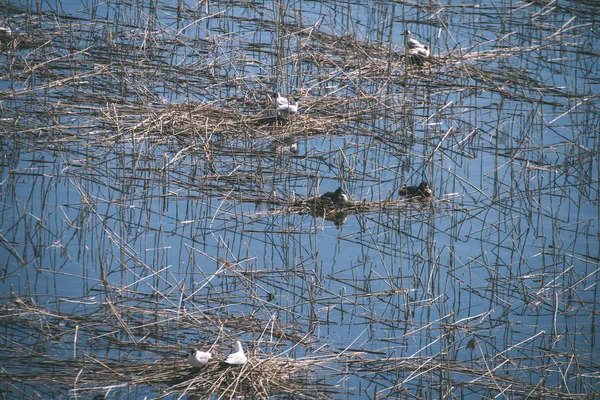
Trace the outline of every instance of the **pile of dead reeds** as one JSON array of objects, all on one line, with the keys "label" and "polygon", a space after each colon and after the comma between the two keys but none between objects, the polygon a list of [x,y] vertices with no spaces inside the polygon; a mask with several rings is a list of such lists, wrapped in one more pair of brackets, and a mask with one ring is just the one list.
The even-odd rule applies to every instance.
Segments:
[{"label": "pile of dead reeds", "polygon": [[[194,315],[183,312],[176,325],[169,321],[177,314],[171,316],[168,308],[153,316],[147,307],[136,307],[132,304],[111,303],[104,305],[114,314],[103,316],[96,311],[88,315],[81,314],[76,317],[51,310],[14,296],[10,304],[0,309],[0,320],[11,325],[13,329],[35,328],[37,334],[48,338],[46,351],[18,346],[0,351],[0,356],[12,372],[4,377],[4,381],[46,387],[50,384],[70,389],[76,395],[117,392],[137,387],[154,387],[159,393],[158,399],[175,394],[201,396],[215,395],[224,398],[231,398],[241,395],[259,398],[281,395],[315,399],[324,398],[336,389],[322,382],[318,383],[313,374],[334,362],[335,356],[309,357],[298,359],[270,356],[261,352],[259,348],[245,348],[249,362],[242,366],[231,366],[221,362],[227,356],[221,351],[214,352],[214,358],[201,368],[190,367],[185,361],[186,348],[180,348],[170,343],[174,338],[165,336],[160,333],[169,331],[169,326],[177,326],[177,331],[183,332],[201,329],[209,321],[201,322],[202,315]],[[142,347],[146,349],[147,354],[156,353],[157,361],[148,361],[148,357],[101,358],[91,349],[105,347],[133,351]],[[265,321],[244,321],[231,317],[221,329],[234,329],[249,332],[264,330]],[[52,348],[61,346],[61,341],[66,337],[72,338],[77,346],[71,359],[55,353]],[[285,337],[300,344],[305,340],[291,333],[279,335],[277,331],[270,331],[270,338]],[[127,324],[127,334],[123,335],[117,333],[122,322]],[[158,343],[152,344],[142,336],[155,337]],[[157,320],[153,323],[146,323],[152,318]],[[31,369],[40,370],[32,375]],[[139,330],[145,325],[144,334]],[[21,366],[17,371],[13,365]]]},{"label": "pile of dead reeds", "polygon": [[132,362],[125,360],[99,362],[95,364],[88,363],[80,372],[78,382],[80,394],[116,391],[124,385],[134,387],[153,387],[158,389],[158,398],[165,398],[175,394],[193,396],[197,398],[207,398],[212,395],[221,398],[233,398],[239,396],[258,398],[266,398],[281,395],[307,399],[317,399],[326,398],[328,393],[334,393],[336,389],[322,384],[317,390],[316,382],[312,376],[313,371],[322,367],[331,362],[331,359],[296,360],[288,359],[258,358],[253,354],[248,354],[249,362],[242,366],[230,366],[218,361],[211,361],[201,368],[191,367],[181,360],[162,361],[151,363],[138,361]]}]

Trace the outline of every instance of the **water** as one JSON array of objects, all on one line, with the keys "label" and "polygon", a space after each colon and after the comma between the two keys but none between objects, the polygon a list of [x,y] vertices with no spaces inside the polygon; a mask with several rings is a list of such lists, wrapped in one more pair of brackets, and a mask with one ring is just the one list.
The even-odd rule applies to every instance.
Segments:
[{"label": "water", "polygon": [[[234,379],[244,382],[274,371],[302,371],[277,375],[260,394],[238,387],[241,394],[349,397],[572,397],[598,393],[596,312],[598,291],[598,89],[596,9],[581,2],[548,6],[513,2],[414,6],[384,2],[257,2],[152,4],[74,2],[52,6],[17,3],[0,7],[0,18],[19,34],[17,43],[4,43],[0,53],[0,147],[2,344],[3,388],[10,398],[89,398],[108,391],[108,398],[177,398],[182,395],[233,396],[224,390]],[[190,385],[183,356],[197,343],[222,360],[239,338],[248,350],[252,368],[242,371],[203,370],[195,374],[221,386]],[[350,213],[341,225],[302,211],[297,202],[340,187],[367,210]],[[273,116],[268,95],[275,90],[300,99],[301,113],[289,123],[265,124]],[[406,27],[431,47],[435,57],[420,68],[404,63],[402,44]],[[416,185],[427,178],[436,193],[433,201],[399,201],[397,191],[404,184]],[[281,144],[298,143],[298,154],[288,152]],[[277,378],[287,383],[288,390],[274,389]]]}]

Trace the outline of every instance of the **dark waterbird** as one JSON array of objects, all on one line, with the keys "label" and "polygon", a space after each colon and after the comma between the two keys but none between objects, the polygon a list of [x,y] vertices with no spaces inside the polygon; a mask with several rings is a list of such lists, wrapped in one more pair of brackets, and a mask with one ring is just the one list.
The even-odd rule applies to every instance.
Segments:
[{"label": "dark waterbird", "polygon": [[417,197],[431,197],[433,193],[429,186],[428,181],[423,181],[417,186],[413,186],[403,187],[399,189],[399,195],[408,197],[406,198]]},{"label": "dark waterbird", "polygon": [[321,200],[325,201],[329,201],[333,203],[335,205],[340,205],[345,203],[348,202],[348,196],[346,195],[341,187],[337,187],[339,188],[334,192],[329,191],[322,195],[321,196]]}]

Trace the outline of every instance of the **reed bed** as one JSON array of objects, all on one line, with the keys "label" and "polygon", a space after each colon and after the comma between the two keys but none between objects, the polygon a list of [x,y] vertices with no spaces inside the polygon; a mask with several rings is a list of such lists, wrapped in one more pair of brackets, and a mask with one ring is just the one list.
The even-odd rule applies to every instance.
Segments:
[{"label": "reed bed", "polygon": [[[395,2],[289,2],[110,3],[82,5],[81,10],[48,9],[29,2],[21,7],[0,3],[0,21],[13,29],[0,35],[0,144],[3,156],[0,165],[0,242],[5,260],[0,265],[0,391],[9,398],[332,398],[592,398],[600,393],[595,318],[598,308],[598,151],[598,57],[594,25],[599,15],[595,4],[581,1],[465,5]],[[409,28],[432,48],[432,56],[416,64],[404,55],[403,30]],[[428,179],[435,193],[428,199],[400,199],[398,188]],[[277,114],[271,102],[275,90],[300,100],[298,115]],[[251,361],[240,368],[222,365],[235,340],[242,340]],[[184,355],[192,345],[213,352],[213,359],[204,368],[191,368]],[[323,204],[321,194],[340,186],[351,200],[342,205]]]}]

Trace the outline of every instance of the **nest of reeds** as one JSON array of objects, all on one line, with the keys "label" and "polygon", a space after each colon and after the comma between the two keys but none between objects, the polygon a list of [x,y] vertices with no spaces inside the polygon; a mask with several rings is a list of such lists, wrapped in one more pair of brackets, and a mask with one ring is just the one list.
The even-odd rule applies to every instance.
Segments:
[{"label": "nest of reeds", "polygon": [[246,365],[240,366],[230,366],[214,359],[200,368],[191,367],[182,360],[174,363],[170,361],[162,361],[154,363],[126,362],[103,363],[97,368],[86,368],[85,373],[80,375],[79,385],[87,387],[80,392],[108,393],[122,386],[116,381],[120,377],[127,381],[127,386],[145,386],[157,388],[159,392],[158,399],[175,395],[187,395],[194,399],[217,398],[271,398],[275,396],[284,396],[302,399],[319,399],[326,398],[328,394],[335,392],[335,388],[319,382],[319,387],[311,376],[312,369],[326,360],[297,360],[272,358],[262,359],[251,357]]},{"label": "nest of reeds", "polygon": [[265,102],[250,104],[242,111],[207,104],[191,103],[172,105],[160,110],[151,111],[149,116],[129,129],[139,138],[156,137],[177,137],[182,138],[205,137],[215,135],[223,138],[250,137],[309,136],[339,134],[342,128],[339,123],[341,117],[334,115],[325,116],[314,114],[287,115],[274,113]]},{"label": "nest of reeds", "polygon": [[310,214],[316,217],[320,217],[326,220],[334,222],[338,227],[346,221],[348,215],[361,213],[368,210],[367,204],[363,202],[348,201],[341,204],[334,204],[331,201],[320,196],[316,196],[305,200],[295,202],[294,207],[298,207],[297,214]]},{"label": "nest of reeds", "polygon": [[37,46],[42,46],[47,43],[51,43],[49,39],[37,38],[31,35],[19,33],[12,32],[4,30],[0,30],[0,53],[17,50],[22,50],[36,47]]},{"label": "nest of reeds", "polygon": [[377,212],[396,210],[410,210],[416,207],[420,209],[424,206],[433,204],[434,197],[417,197],[405,199],[392,199],[374,202],[360,201],[354,201],[350,200],[341,204],[334,204],[320,196],[316,196],[307,199],[293,202],[293,204],[283,210],[288,213],[307,214],[333,222],[340,227],[346,220],[348,216],[362,213]]},{"label": "nest of reeds", "polygon": [[248,363],[242,366],[230,366],[217,361],[210,363],[203,367],[187,369],[181,376],[182,380],[172,385],[168,391],[174,391],[189,394],[203,398],[209,398],[208,394],[213,394],[223,398],[232,398],[238,396],[253,398],[267,398],[280,395],[292,396],[296,398],[326,398],[322,387],[317,391],[315,384],[311,384],[308,379],[311,367],[316,361],[301,361],[282,359],[251,359]]}]

